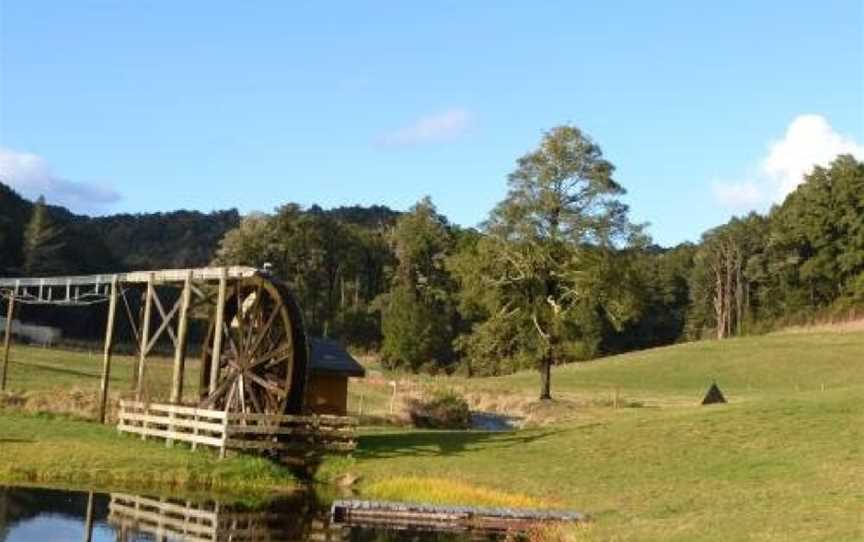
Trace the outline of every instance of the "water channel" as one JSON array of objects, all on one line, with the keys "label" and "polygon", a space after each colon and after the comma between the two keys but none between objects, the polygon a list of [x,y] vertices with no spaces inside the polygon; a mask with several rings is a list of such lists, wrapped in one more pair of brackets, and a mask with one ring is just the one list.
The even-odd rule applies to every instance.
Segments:
[{"label": "water channel", "polygon": [[487,533],[443,532],[338,525],[331,522],[329,507],[307,494],[282,497],[261,503],[231,502],[226,500],[196,499],[161,496],[23,487],[0,487],[0,542],[53,542],[224,541],[349,541],[353,542],[498,540],[502,538]]}]

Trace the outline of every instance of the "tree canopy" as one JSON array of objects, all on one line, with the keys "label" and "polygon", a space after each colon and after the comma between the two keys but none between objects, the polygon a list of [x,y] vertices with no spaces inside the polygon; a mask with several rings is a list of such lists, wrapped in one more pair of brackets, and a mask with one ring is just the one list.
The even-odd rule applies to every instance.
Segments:
[{"label": "tree canopy", "polygon": [[311,334],[337,338],[356,349],[379,352],[386,366],[415,371],[461,371],[469,375],[496,375],[529,368],[541,369],[541,397],[551,397],[551,367],[555,364],[687,340],[730,337],[828,317],[848,317],[864,309],[864,163],[849,155],[838,156],[830,165],[814,168],[788,197],[765,214],[752,213],[732,219],[704,233],[700,242],[667,248],[651,245],[641,226],[630,223],[624,188],[597,143],[575,126],[564,125],[544,133],[536,148],[518,159],[507,181],[508,192],[478,230],[456,227],[425,197],[404,214],[382,206],[325,208],[284,203],[268,213],[239,214],[235,209],[204,214],[193,211],[95,217],[80,216],[41,200],[31,203],[0,182],[0,276],[90,273],[221,264],[272,265],[275,273],[295,290]]}]

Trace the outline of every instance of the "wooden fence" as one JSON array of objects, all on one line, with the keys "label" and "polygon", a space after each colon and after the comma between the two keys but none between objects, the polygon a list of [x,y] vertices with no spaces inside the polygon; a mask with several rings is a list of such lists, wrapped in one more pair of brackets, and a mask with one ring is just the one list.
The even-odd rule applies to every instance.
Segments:
[{"label": "wooden fence", "polygon": [[306,454],[314,454],[326,452],[350,452],[356,447],[355,434],[356,420],[349,417],[326,415],[311,415],[307,416],[227,413],[223,411],[168,404],[133,401],[120,401],[118,432],[140,435],[142,439],[151,438],[164,439],[169,447],[175,442],[189,443],[194,451],[199,445],[218,449],[223,457],[228,450],[251,452],[298,452]]}]

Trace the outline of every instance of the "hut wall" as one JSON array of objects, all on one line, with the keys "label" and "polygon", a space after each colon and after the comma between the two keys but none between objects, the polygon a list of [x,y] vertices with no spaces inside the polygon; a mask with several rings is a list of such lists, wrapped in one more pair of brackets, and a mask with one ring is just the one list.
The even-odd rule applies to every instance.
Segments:
[{"label": "hut wall", "polygon": [[348,380],[347,376],[314,374],[309,377],[306,406],[312,413],[319,414],[347,415]]}]

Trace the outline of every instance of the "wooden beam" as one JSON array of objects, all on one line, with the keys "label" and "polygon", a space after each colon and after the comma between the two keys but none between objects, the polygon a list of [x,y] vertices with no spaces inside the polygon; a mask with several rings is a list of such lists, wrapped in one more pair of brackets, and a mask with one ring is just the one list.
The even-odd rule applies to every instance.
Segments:
[{"label": "wooden beam", "polygon": [[[179,298],[177,301],[162,321],[156,332],[152,334],[146,347],[145,353],[149,353],[155,345],[162,333],[167,329],[171,331],[172,343],[176,346],[177,342],[170,327],[170,323],[179,309],[182,301]],[[158,303],[158,297],[154,288],[154,293],[153,298],[155,303]]]},{"label": "wooden beam", "polygon": [[[68,283],[74,286],[81,286],[104,285],[111,281],[112,275],[80,275],[37,278],[28,277],[24,278],[0,278],[0,288],[12,288],[17,282],[20,287],[30,287],[49,286],[66,287]],[[145,284],[151,279],[157,284],[172,283],[183,284],[189,269],[168,269],[162,270],[139,271],[117,274],[118,279],[121,284]],[[192,269],[194,282],[209,282],[219,280],[225,272],[231,280],[252,277],[260,272],[255,268],[244,266],[232,266],[228,267],[212,267]]]},{"label": "wooden beam", "polygon": [[106,417],[106,407],[107,403],[112,354],[114,343],[114,330],[116,310],[118,295],[118,278],[114,276],[111,283],[111,291],[110,295],[103,354],[103,365],[99,403],[99,422],[104,424]]},{"label": "wooden beam", "polygon": [[158,332],[154,335],[154,339],[160,335],[163,329],[167,331],[172,341],[172,343],[176,349],[177,344],[177,340],[173,330],[170,326],[164,327],[169,323],[180,304],[180,300],[176,301],[170,313],[166,313],[165,309],[159,297],[158,292],[154,291],[154,297],[153,297],[155,306],[163,321],[163,325],[160,327]]},{"label": "wooden beam", "polygon": [[[136,318],[133,316],[132,311],[127,298],[125,290],[121,291],[121,297],[123,301],[131,331],[135,340],[136,348],[136,357],[140,346],[140,337],[138,329],[136,322]],[[140,313],[140,306],[139,311]]]},{"label": "wooden beam", "polygon": [[8,299],[7,316],[5,330],[4,347],[2,369],[2,374],[0,374],[0,391],[5,390],[11,341],[12,325],[14,311],[15,299],[17,289],[13,290]]},{"label": "wooden beam", "polygon": [[154,276],[151,274],[147,282],[147,286],[145,296],[145,306],[143,318],[141,325],[141,345],[139,354],[137,370],[136,397],[138,400],[142,400],[144,385],[145,365],[146,355],[147,355],[150,330],[150,322],[152,310],[154,291]]},{"label": "wooden beam", "polygon": [[201,358],[200,360],[199,375],[198,394],[199,400],[204,400],[209,394],[209,380],[210,376],[209,366],[210,366],[214,326],[211,320],[208,325],[208,329],[200,353]]},{"label": "wooden beam", "polygon": [[191,301],[192,287],[192,271],[189,269],[181,295],[177,334],[175,345],[175,349],[171,397],[170,401],[175,404],[180,403],[182,399],[187,337],[188,325],[188,312]]},{"label": "wooden beam", "polygon": [[212,358],[211,359],[209,381],[209,389],[210,395],[214,393],[216,389],[218,381],[219,366],[221,359],[224,316],[227,289],[228,269],[223,266],[219,279],[217,298],[215,310],[215,315]]}]

